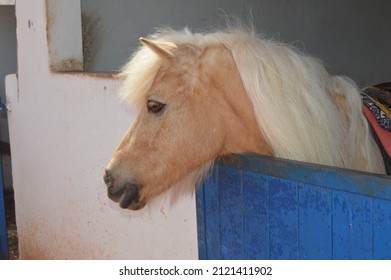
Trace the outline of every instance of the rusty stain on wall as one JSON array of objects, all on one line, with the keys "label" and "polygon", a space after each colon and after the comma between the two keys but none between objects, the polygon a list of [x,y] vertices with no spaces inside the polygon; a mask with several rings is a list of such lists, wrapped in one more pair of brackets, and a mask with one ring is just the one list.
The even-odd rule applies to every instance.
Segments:
[{"label": "rusty stain on wall", "polygon": [[70,58],[55,63],[51,63],[50,68],[51,71],[56,72],[76,71],[78,68],[81,72],[83,69],[83,62],[76,58]]}]

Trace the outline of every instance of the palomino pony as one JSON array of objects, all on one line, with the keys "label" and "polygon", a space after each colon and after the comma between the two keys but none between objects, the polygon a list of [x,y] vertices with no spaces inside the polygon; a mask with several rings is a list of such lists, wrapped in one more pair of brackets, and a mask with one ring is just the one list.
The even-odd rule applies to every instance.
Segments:
[{"label": "palomino pony", "polygon": [[300,53],[289,46],[261,38],[253,33],[238,28],[207,34],[193,34],[186,29],[182,31],[167,29],[140,40],[143,46],[136,52],[120,74],[125,78],[121,93],[123,99],[139,109],[138,116],[119,145],[106,169],[104,177],[110,199],[119,203],[120,207],[135,210],[141,209],[153,198],[175,185],[195,186],[202,181],[217,157],[233,153],[252,153],[295,160],[379,173],[385,172],[381,155],[371,135],[365,118],[362,113],[359,91],[353,82],[343,77],[329,75],[322,64],[318,60]]}]

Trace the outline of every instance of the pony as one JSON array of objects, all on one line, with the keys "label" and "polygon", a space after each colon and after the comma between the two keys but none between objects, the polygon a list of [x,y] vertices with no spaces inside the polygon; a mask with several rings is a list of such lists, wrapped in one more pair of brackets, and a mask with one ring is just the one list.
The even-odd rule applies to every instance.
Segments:
[{"label": "pony", "polygon": [[150,200],[175,186],[179,189],[186,186],[190,189],[199,184],[207,175],[217,157],[233,153],[250,153],[377,173],[385,173],[381,155],[371,134],[366,120],[362,113],[360,95],[356,84],[348,78],[329,74],[322,62],[297,50],[291,46],[265,38],[246,28],[237,27],[206,33],[193,33],[187,29],[182,30],[162,29],[146,38],[140,38],[141,45],[121,71],[120,75],[124,80],[120,93],[121,99],[138,109],[138,115],[123,138],[105,170],[104,177],[109,198],[118,203],[121,208],[136,210],[143,208]]}]

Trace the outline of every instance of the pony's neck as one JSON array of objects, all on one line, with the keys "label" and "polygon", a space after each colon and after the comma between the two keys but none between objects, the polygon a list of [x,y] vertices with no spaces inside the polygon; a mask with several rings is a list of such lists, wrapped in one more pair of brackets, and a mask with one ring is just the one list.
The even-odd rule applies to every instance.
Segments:
[{"label": "pony's neck", "polygon": [[273,148],[265,141],[258,124],[254,112],[253,106],[245,90],[234,60],[230,51],[222,45],[218,45],[206,48],[200,60],[205,62],[201,68],[208,80],[211,92],[215,100],[216,107],[215,110],[219,110],[222,119],[221,123],[224,127],[226,135],[222,153],[224,154],[235,153],[254,153],[271,156],[274,155]]}]

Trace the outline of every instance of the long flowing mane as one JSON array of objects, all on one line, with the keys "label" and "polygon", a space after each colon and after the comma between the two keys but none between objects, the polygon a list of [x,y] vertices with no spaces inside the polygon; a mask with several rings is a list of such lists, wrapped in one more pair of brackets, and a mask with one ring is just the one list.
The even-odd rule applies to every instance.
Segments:
[{"label": "long flowing mane", "polygon": [[[370,134],[368,125],[361,111],[361,103],[359,91],[353,81],[343,77],[330,75],[319,60],[303,54],[290,46],[263,38],[253,31],[235,27],[213,33],[195,34],[186,29],[179,31],[164,29],[150,36],[151,39],[179,44],[191,44],[201,47],[218,44],[222,44],[231,51],[245,89],[252,103],[256,118],[263,135],[274,151],[276,157],[375,172],[382,172],[381,157]],[[152,84],[155,76],[161,65],[161,59],[149,48],[141,47],[122,70],[121,75],[125,78],[121,93],[123,99],[135,106],[139,107]]]}]

